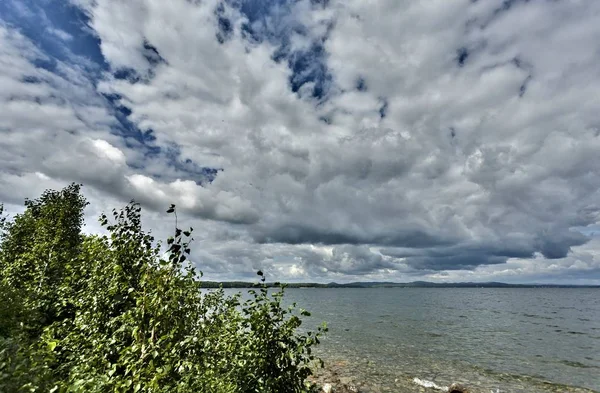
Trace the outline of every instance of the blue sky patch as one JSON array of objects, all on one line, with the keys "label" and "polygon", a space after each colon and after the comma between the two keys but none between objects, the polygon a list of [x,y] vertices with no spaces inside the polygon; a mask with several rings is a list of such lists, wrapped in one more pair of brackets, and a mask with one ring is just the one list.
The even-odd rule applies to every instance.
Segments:
[{"label": "blue sky patch", "polygon": [[[228,3],[240,11],[249,21],[242,26],[242,34],[247,40],[257,42],[267,41],[278,47],[273,57],[276,62],[286,61],[293,74],[289,77],[290,87],[293,92],[298,92],[302,86],[308,83],[312,84],[312,97],[321,100],[325,98],[330,89],[332,78],[326,64],[326,53],[323,46],[325,37],[315,40],[307,50],[292,50],[289,38],[294,34],[306,36],[307,28],[294,18],[292,7],[297,1],[291,0],[272,0],[268,1],[252,0],[233,0]],[[220,31],[217,36],[226,36],[228,24],[219,19]],[[314,4],[320,4],[326,7],[327,1],[315,1]]]}]

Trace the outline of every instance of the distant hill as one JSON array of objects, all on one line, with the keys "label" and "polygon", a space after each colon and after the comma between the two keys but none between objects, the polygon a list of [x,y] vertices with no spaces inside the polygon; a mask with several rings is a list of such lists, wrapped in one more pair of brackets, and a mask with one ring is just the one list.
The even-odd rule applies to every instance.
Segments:
[{"label": "distant hill", "polygon": [[[499,282],[468,282],[446,283],[438,283],[423,281],[415,281],[406,283],[384,282],[362,282],[340,283],[333,282],[325,284],[321,283],[287,283],[287,288],[600,288],[600,285],[571,285],[549,284],[511,284]],[[218,288],[222,286],[224,288],[250,288],[260,286],[256,283],[239,281],[218,282],[212,281],[203,281],[203,288]],[[276,287],[281,284],[276,282],[266,284],[270,287]]]}]

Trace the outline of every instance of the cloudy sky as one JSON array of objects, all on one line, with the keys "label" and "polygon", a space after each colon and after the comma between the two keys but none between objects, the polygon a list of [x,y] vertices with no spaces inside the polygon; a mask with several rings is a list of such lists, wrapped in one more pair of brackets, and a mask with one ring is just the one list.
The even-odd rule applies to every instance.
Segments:
[{"label": "cloudy sky", "polygon": [[1,0],[0,5],[0,199],[11,214],[20,211],[24,197],[37,197],[44,189],[80,182],[90,202],[86,232],[100,232],[95,217],[134,198],[143,204],[146,228],[164,239],[175,224],[165,211],[171,202],[177,205],[181,222],[196,229],[193,258],[208,279],[254,279],[256,269],[264,269],[271,281],[486,281],[600,284],[600,1],[580,0],[168,0]]}]

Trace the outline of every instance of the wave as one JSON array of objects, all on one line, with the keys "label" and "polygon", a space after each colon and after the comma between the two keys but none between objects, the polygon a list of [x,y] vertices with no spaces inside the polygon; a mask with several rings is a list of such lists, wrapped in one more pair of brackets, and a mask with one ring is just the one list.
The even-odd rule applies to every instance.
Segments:
[{"label": "wave", "polygon": [[[413,382],[414,383],[422,387],[434,389],[446,392],[448,392],[448,388],[440,386],[435,383],[434,382],[414,377]],[[499,389],[495,390],[497,391],[492,390],[489,392],[494,393],[500,393]]]},{"label": "wave", "polygon": [[413,383],[426,388],[431,388],[442,391],[448,391],[448,389],[449,388],[440,386],[435,383],[434,382],[414,377],[416,378],[413,379]]}]

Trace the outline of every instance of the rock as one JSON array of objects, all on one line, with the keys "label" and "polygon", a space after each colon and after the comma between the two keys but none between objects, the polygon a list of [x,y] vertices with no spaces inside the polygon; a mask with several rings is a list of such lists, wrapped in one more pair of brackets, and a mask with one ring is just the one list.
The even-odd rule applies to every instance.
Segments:
[{"label": "rock", "polygon": [[333,386],[329,383],[325,383],[322,387],[322,392],[325,393],[332,393],[333,391]]},{"label": "rock", "polygon": [[351,378],[346,377],[342,377],[339,379],[339,383],[337,386],[338,390],[342,393],[357,393],[358,389],[354,383],[353,383]]},{"label": "rock", "polygon": [[448,393],[469,393],[469,390],[463,385],[456,383],[452,383],[448,388]]}]

